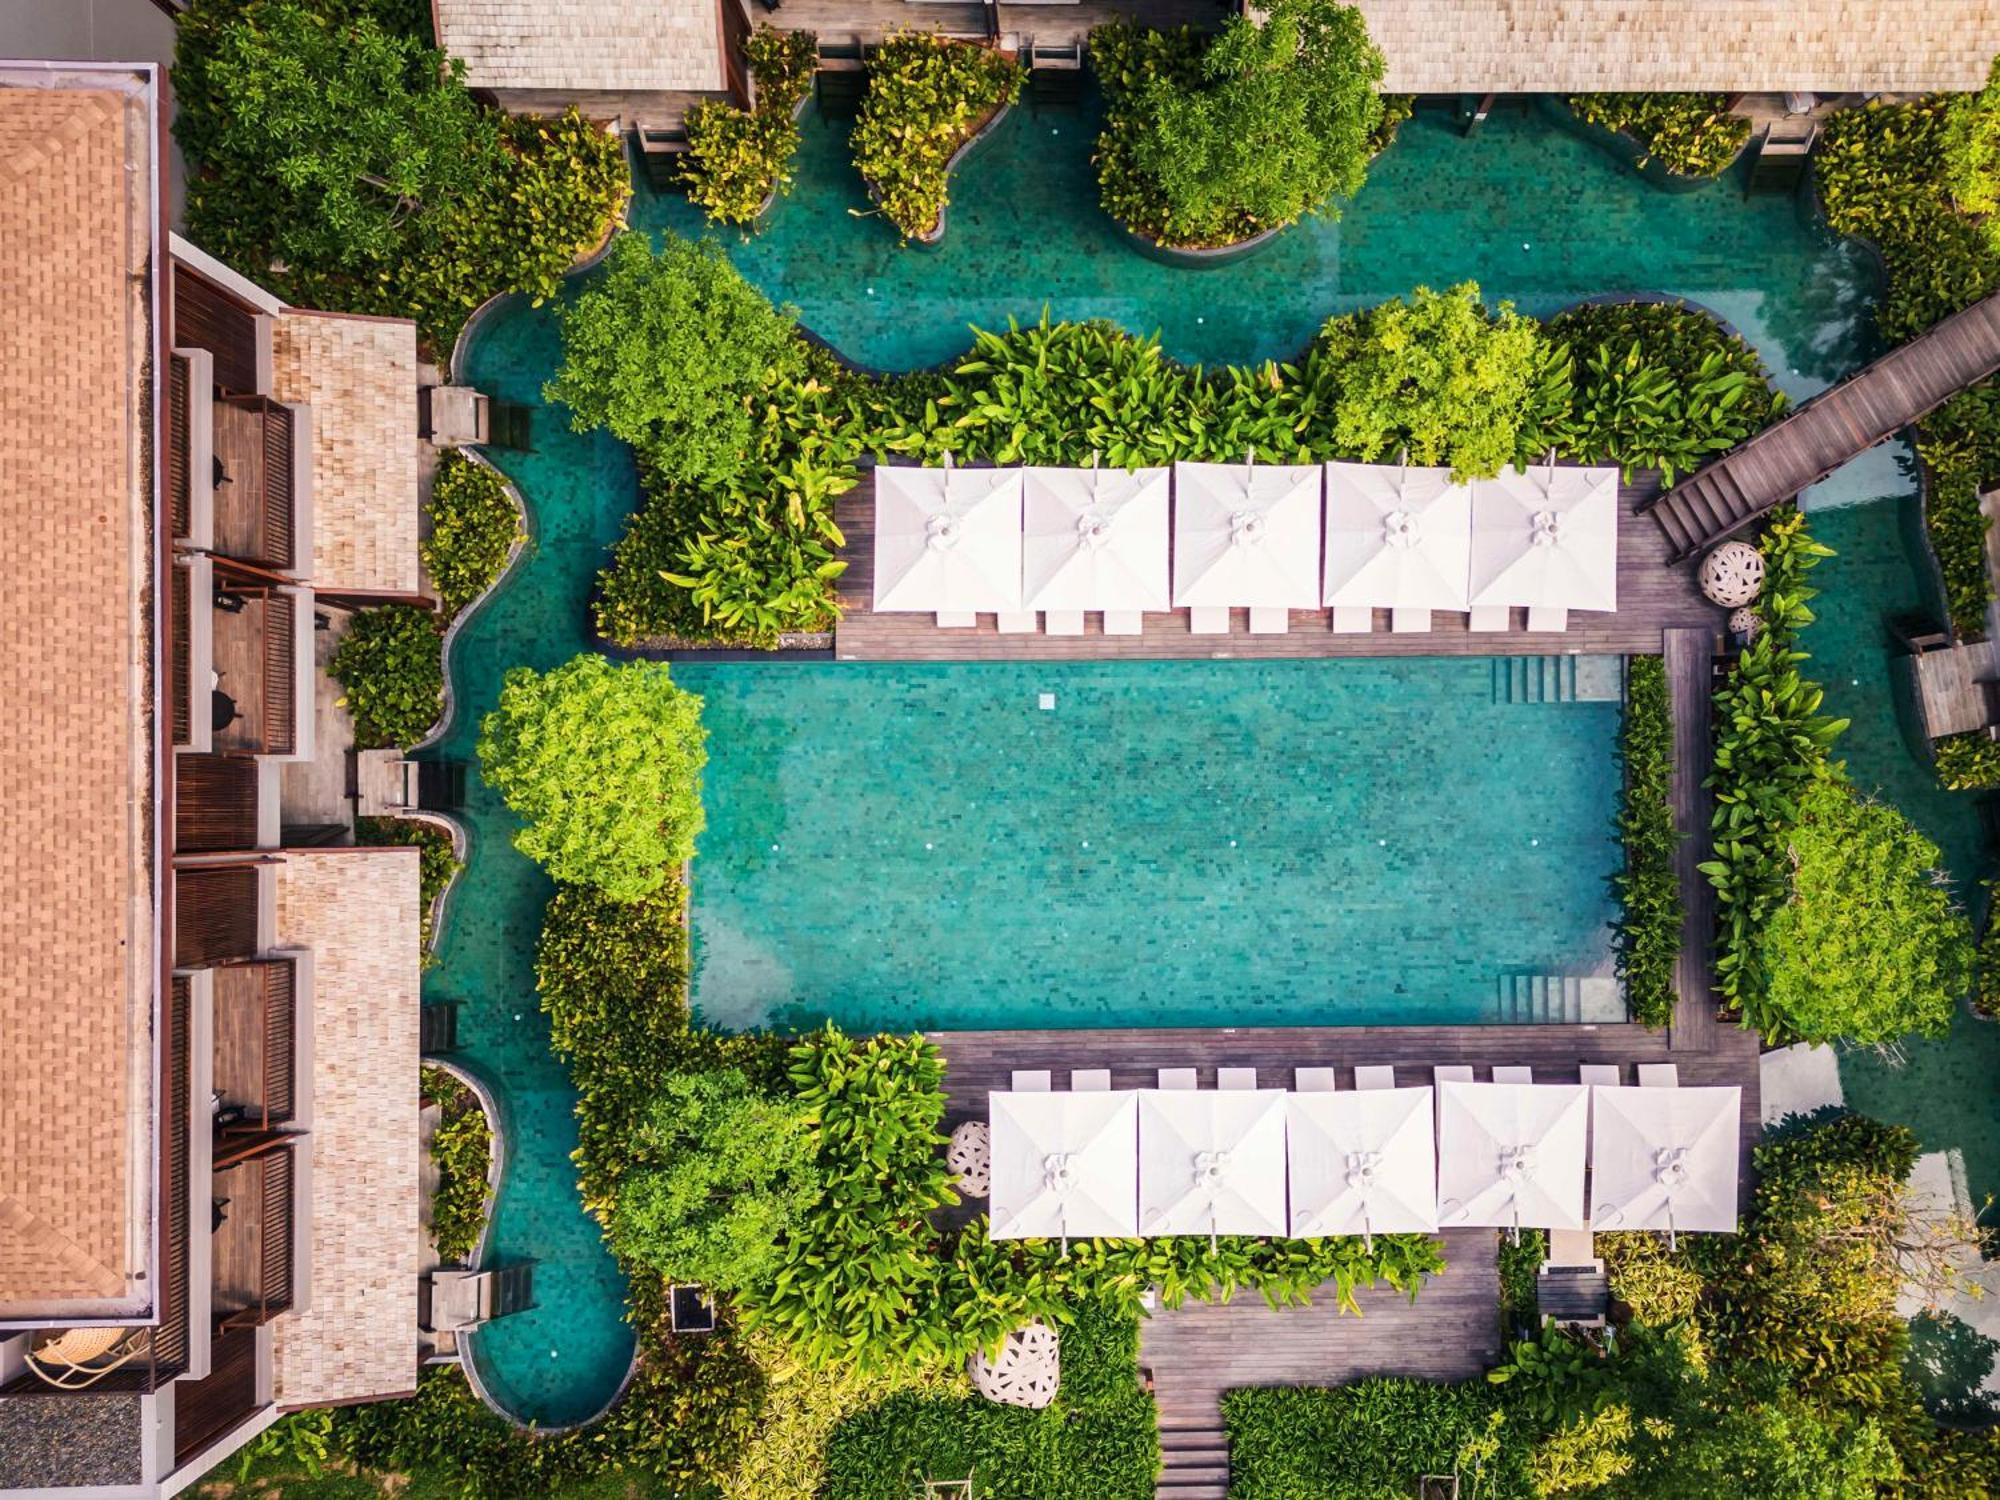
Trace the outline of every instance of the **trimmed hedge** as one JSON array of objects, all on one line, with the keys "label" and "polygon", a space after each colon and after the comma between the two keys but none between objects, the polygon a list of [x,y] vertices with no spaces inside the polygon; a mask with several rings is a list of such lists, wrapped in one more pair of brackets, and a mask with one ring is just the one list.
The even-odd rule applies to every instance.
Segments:
[{"label": "trimmed hedge", "polygon": [[1726,96],[1718,93],[1659,92],[1655,93],[1591,93],[1566,96],[1569,108],[1584,122],[1631,137],[1643,150],[1636,164],[1642,167],[1653,161],[1682,177],[1715,178],[1727,170],[1750,139],[1751,122],[1727,111]]},{"label": "trimmed hedge", "polygon": [[357,749],[393,747],[407,750],[425,738],[437,723],[443,711],[442,635],[436,613],[414,605],[392,604],[358,610],[334,652],[327,670],[342,685],[342,702],[354,717]]},{"label": "trimmed hedge", "polygon": [[1674,972],[1681,940],[1684,911],[1674,862],[1680,839],[1669,799],[1673,764],[1673,736],[1664,661],[1655,655],[1630,658],[1621,746],[1624,774],[1623,802],[1618,821],[1627,859],[1615,882],[1622,908],[1618,926],[1618,956],[1632,1018],[1650,1027],[1664,1026],[1671,1020],[1675,1003]]}]

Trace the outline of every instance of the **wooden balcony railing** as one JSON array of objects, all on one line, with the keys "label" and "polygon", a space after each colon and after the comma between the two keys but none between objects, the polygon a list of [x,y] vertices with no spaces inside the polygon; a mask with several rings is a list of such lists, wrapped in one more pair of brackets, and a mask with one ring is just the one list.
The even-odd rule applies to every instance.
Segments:
[{"label": "wooden balcony railing", "polygon": [[[229,1162],[227,1181],[230,1214],[216,1240],[217,1296],[230,1306],[217,1319],[222,1330],[259,1326],[293,1306],[292,1256],[293,1242],[293,1161],[290,1137],[274,1136],[257,1143],[246,1158]],[[217,1190],[224,1191],[223,1154],[218,1153]]]},{"label": "wooden balcony railing", "polygon": [[265,664],[263,684],[264,704],[264,749],[269,754],[291,754],[296,746],[296,683],[295,608],[293,595],[273,591],[266,596],[264,646]]},{"label": "wooden balcony railing", "polygon": [[213,971],[214,1039],[214,1087],[222,1102],[217,1162],[224,1165],[247,1150],[251,1155],[267,1146],[271,1130],[294,1119],[296,1087],[295,972],[291,959],[269,959],[221,966]]},{"label": "wooden balcony railing", "polygon": [[177,745],[190,744],[192,735],[191,678],[191,587],[187,569],[176,564],[170,568],[170,709],[172,740]]},{"label": "wooden balcony railing", "polygon": [[181,869],[176,872],[175,915],[175,964],[194,968],[254,956],[258,933],[259,877],[255,865],[222,865]]},{"label": "wooden balcony railing", "polygon": [[246,757],[208,754],[185,754],[175,757],[175,848],[178,853],[211,853],[247,851],[258,847],[259,771],[256,762]]},{"label": "wooden balcony railing", "polygon": [[285,570],[294,566],[294,417],[290,408],[261,395],[229,395],[217,405],[215,444],[222,478],[215,497],[215,549],[220,554],[271,569]]},{"label": "wooden balcony railing", "polygon": [[170,355],[167,412],[169,435],[167,458],[168,488],[172,535],[177,538],[188,537],[191,525],[191,488],[189,468],[191,437],[189,362],[183,355]]},{"label": "wooden balcony railing", "polygon": [[190,1126],[192,1104],[191,1003],[189,980],[179,976],[172,981],[166,1030],[168,1046],[163,1065],[167,1082],[166,1117],[163,1123],[164,1249],[160,1320],[151,1337],[152,1389],[185,1372],[188,1366],[188,1341],[191,1197]]}]

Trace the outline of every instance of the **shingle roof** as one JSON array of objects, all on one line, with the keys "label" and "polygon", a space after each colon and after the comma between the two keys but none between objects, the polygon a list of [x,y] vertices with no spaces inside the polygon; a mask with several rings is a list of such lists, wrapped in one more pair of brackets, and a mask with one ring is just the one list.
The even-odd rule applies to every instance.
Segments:
[{"label": "shingle roof", "polygon": [[415,1387],[419,1240],[419,855],[413,848],[357,848],[287,852],[277,874],[277,931],[281,946],[312,948],[312,1120],[305,1146],[310,1155],[310,1293],[305,1309],[274,1321],[274,1398],[282,1405],[351,1401],[407,1392]]},{"label": "shingle roof", "polygon": [[289,309],[276,320],[273,332],[273,396],[280,401],[308,404],[312,410],[313,557],[309,576],[321,589],[415,593],[420,588],[417,407],[417,348],[414,322]]},{"label": "shingle roof", "polygon": [[1806,6],[1763,0],[1417,0],[1356,0],[1387,63],[1386,90],[1411,93],[1622,90],[1805,91],[1913,91],[1977,89],[2000,45],[2000,0],[1818,0]]},{"label": "shingle roof", "polygon": [[153,96],[144,74],[78,69],[60,76],[0,73],[0,236],[9,264],[0,279],[0,535],[0,697],[9,718],[0,748],[0,1046],[8,1070],[0,1091],[0,1312],[143,1311],[150,1303],[152,1001],[155,992],[153,566],[150,448],[152,323],[147,268],[155,230],[150,187]]},{"label": "shingle roof", "polygon": [[720,8],[716,0],[434,0],[440,46],[466,63],[466,84],[483,88],[596,91],[718,91],[724,88]]}]

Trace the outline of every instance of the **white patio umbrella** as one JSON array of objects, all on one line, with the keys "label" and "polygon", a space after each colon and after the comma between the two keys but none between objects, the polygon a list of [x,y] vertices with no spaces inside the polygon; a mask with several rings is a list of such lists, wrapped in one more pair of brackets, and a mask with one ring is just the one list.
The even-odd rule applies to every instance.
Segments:
[{"label": "white patio umbrella", "polygon": [[1441,1084],[1438,1135],[1438,1195],[1441,1223],[1446,1226],[1491,1226],[1509,1228],[1581,1229],[1584,1225],[1584,1181],[1589,1091],[1582,1085],[1503,1084],[1447,1081]]},{"label": "white patio umbrella", "polygon": [[1131,1236],[1137,1232],[1138,1175],[1137,1102],[1133,1092],[994,1092],[989,1097],[991,1238]]},{"label": "white patio umbrella", "polygon": [[1447,468],[1327,463],[1326,470],[1326,536],[1323,602],[1329,606],[1455,610],[1468,609],[1472,491],[1452,482]]},{"label": "white patio umbrella", "polygon": [[1737,1225],[1741,1091],[1739,1087],[1702,1087],[1598,1087],[1593,1090],[1591,1227],[1600,1230],[1665,1229],[1671,1240],[1682,1230],[1735,1233]]},{"label": "white patio umbrella", "polygon": [[875,470],[874,610],[879,611],[1013,611],[1021,608],[1021,472],[1017,469],[952,469],[881,466]]},{"label": "white patio umbrella", "polygon": [[1428,1087],[1286,1095],[1291,1234],[1302,1238],[1361,1233],[1371,1246],[1374,1232],[1432,1232],[1438,1228],[1433,1093]]},{"label": "white patio umbrella", "polygon": [[1275,1090],[1147,1090],[1139,1092],[1139,1232],[1149,1236],[1223,1233],[1280,1236],[1287,1234],[1284,1092]]},{"label": "white patio umbrella", "polygon": [[1162,611],[1169,608],[1169,546],[1170,494],[1167,469],[1072,469],[1032,467],[1024,469],[1024,609]]},{"label": "white patio umbrella", "polygon": [[1617,469],[1543,465],[1524,473],[1509,468],[1495,479],[1474,481],[1471,490],[1471,551],[1469,605],[1474,608],[1518,606],[1600,611],[1616,610],[1617,541],[1620,506]]},{"label": "white patio umbrella", "polygon": [[1175,607],[1253,607],[1311,609],[1318,607],[1322,512],[1322,475],[1319,466],[1177,463],[1174,467],[1174,530],[1173,603]]}]

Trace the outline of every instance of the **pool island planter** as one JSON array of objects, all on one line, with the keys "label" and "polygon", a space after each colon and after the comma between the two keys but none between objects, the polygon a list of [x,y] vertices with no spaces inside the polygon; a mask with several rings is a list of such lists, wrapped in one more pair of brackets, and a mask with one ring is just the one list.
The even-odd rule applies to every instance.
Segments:
[{"label": "pool island planter", "polygon": [[1664,165],[1645,144],[1632,135],[1587,121],[1575,113],[1561,95],[1538,94],[1535,104],[1541,113],[1580,139],[1596,146],[1626,165],[1650,185],[1669,193],[1689,193],[1723,180],[1741,160],[1750,147],[1754,131],[1721,169],[1712,175],[1682,174]]},{"label": "pool island planter", "polygon": [[[1013,113],[1012,104],[1002,103],[977,124],[954,151],[945,164],[944,173],[947,183],[947,197],[936,222],[927,232],[912,236],[902,236],[905,246],[925,251],[936,251],[942,243],[949,222],[949,181],[960,165],[986,145]],[[880,210],[881,201],[875,184],[866,182],[868,200]]]},{"label": "pool island planter", "polygon": [[1247,238],[1218,246],[1173,246],[1156,239],[1142,231],[1121,223],[1118,227],[1127,240],[1141,255],[1160,264],[1187,269],[1211,270],[1239,264],[1255,255],[1293,226],[1289,223],[1269,227]]}]

